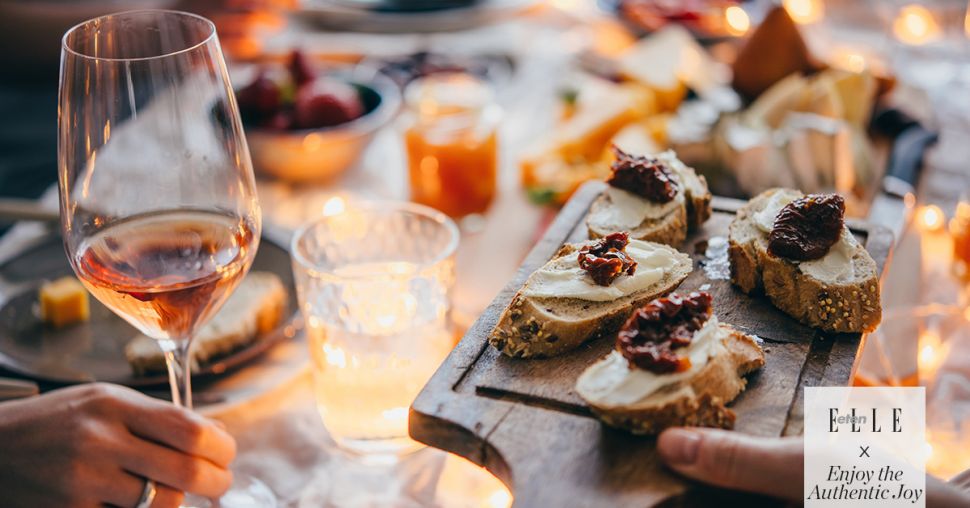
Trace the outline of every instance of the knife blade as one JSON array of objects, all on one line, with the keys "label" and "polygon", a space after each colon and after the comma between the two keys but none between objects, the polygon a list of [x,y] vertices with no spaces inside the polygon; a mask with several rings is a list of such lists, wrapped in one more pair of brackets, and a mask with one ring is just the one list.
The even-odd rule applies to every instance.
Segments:
[{"label": "knife blade", "polygon": [[885,109],[874,115],[873,128],[878,132],[895,138],[891,149],[888,167],[880,188],[873,200],[868,219],[871,223],[884,226],[893,232],[895,242],[899,241],[901,234],[908,219],[906,200],[915,198],[915,191],[926,150],[938,140],[938,134],[927,129],[914,119],[896,109]]},{"label": "knife blade", "polygon": [[0,198],[0,223],[13,223],[19,221],[36,221],[53,224],[59,222],[59,213],[42,207],[38,201],[26,199],[12,198]]}]

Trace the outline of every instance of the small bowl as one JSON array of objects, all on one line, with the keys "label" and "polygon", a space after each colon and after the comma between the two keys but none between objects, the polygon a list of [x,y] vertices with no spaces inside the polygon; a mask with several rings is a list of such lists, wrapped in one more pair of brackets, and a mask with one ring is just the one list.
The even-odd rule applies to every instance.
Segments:
[{"label": "small bowl", "polygon": [[367,112],[359,118],[339,125],[312,129],[288,130],[273,130],[252,126],[245,128],[248,143],[255,170],[260,174],[291,182],[327,182],[342,174],[356,164],[378,130],[387,124],[397,112],[401,103],[400,91],[389,78],[380,73],[363,69],[338,69],[327,71],[331,77],[347,81],[358,89]]}]

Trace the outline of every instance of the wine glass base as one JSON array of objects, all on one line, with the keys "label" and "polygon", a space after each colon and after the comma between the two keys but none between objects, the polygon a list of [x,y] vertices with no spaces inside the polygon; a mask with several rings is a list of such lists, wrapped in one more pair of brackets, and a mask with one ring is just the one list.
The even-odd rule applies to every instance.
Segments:
[{"label": "wine glass base", "polygon": [[180,508],[276,508],[278,504],[275,494],[265,483],[248,475],[236,473],[230,490],[216,502],[206,498],[187,494]]}]

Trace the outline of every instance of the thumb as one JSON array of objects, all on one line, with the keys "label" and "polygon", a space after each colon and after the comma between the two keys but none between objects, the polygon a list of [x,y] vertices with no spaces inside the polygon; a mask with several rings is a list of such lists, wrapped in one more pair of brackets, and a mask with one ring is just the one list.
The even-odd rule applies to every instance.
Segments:
[{"label": "thumb", "polygon": [[717,429],[683,428],[672,428],[663,432],[658,438],[657,447],[662,460],[671,468],[687,477],[720,487],[757,493],[797,501],[803,498],[803,443],[801,438],[760,438]]}]

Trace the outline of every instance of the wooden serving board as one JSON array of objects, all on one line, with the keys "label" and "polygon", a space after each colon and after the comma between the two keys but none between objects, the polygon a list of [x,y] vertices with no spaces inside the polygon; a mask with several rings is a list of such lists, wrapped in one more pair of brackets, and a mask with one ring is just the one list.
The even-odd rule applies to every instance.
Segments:
[{"label": "wooden serving board", "polygon": [[[506,306],[531,273],[550,259],[563,243],[587,240],[585,217],[593,200],[603,191],[604,184],[597,182],[585,184],[570,200],[506,286],[465,335],[412,404],[410,415],[410,434],[415,440],[463,456],[491,471],[512,489],[515,507],[527,508],[603,506],[619,507],[672,506],[709,506],[715,499],[722,506],[728,496],[758,505],[774,503],[770,500],[703,487],[666,471],[655,454],[655,438],[635,436],[600,424],[574,390],[575,380],[588,365],[607,354],[614,344],[609,340],[594,341],[558,357],[531,360],[506,358],[488,344],[487,337]],[[701,231],[691,234],[681,249],[694,257],[694,271],[680,287],[681,292],[704,287],[714,295],[714,310],[720,320],[763,339],[767,365],[749,377],[748,388],[730,405],[737,414],[736,431],[762,436],[801,435],[803,386],[847,386],[864,337],[859,334],[826,335],[799,323],[773,307],[765,297],[749,297],[733,287],[728,280],[709,278],[702,265],[706,260],[703,248],[711,237],[726,237],[728,226],[743,201],[714,198],[714,214]],[[882,271],[893,240],[887,229],[849,222],[850,229],[862,241]]]}]

